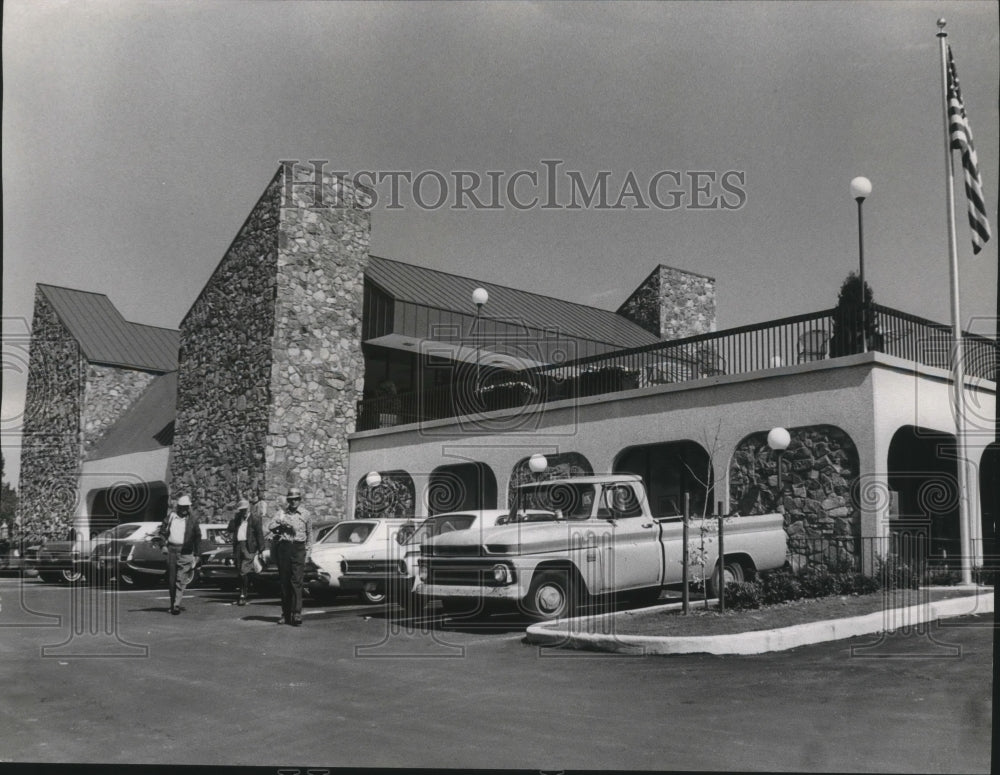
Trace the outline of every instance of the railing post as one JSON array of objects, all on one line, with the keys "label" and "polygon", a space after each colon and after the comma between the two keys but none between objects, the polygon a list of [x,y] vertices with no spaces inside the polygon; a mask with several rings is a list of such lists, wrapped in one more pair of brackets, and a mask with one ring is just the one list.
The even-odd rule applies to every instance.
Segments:
[{"label": "railing post", "polygon": [[685,492],[682,528],[682,610],[683,614],[689,614],[689,526],[688,522],[690,511],[690,494]]}]

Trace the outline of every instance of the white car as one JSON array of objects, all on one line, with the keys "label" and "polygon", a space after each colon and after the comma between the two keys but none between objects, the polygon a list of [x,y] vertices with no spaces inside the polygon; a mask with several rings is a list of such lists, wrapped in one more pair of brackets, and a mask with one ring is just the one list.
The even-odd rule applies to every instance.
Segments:
[{"label": "white car", "polygon": [[[509,519],[509,509],[483,509],[444,513],[426,518],[415,530],[399,532],[397,541],[380,544],[377,551],[365,553],[353,553],[343,558],[339,583],[343,592],[370,590],[381,592],[382,600],[388,591],[396,601],[407,607],[418,602],[411,594],[417,577],[417,561],[421,552],[421,545],[432,541],[437,536],[459,531],[485,528],[500,524]],[[536,512],[540,516],[547,515],[551,516],[550,512]],[[470,542],[477,543],[474,537],[470,537]]]},{"label": "white car", "polygon": [[417,526],[413,519],[385,518],[381,519],[355,519],[342,521],[320,541],[313,544],[307,557],[304,579],[305,585],[311,595],[319,599],[329,599],[348,592],[357,593],[363,601],[370,603],[382,603],[386,598],[385,587],[377,584],[357,585],[346,591],[341,585],[342,565],[346,560],[364,562],[386,556],[389,546],[398,546],[398,536],[402,533],[404,539],[410,535]]}]

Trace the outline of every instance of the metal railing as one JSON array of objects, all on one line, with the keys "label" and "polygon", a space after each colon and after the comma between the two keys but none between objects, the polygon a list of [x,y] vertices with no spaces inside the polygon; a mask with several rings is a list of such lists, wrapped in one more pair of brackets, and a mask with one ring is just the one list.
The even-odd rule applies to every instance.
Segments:
[{"label": "metal railing", "polygon": [[[527,409],[553,401],[608,394],[631,389],[759,371],[876,350],[927,366],[950,368],[953,357],[953,339],[950,327],[873,303],[862,331],[860,310],[828,310],[597,355],[557,364],[511,372],[492,373],[484,385],[478,386],[470,373],[457,372],[453,383],[444,387],[390,396],[364,398],[358,405],[358,431],[509,409]],[[990,338],[964,333],[963,366],[967,376],[994,380],[997,357],[997,343]]]}]

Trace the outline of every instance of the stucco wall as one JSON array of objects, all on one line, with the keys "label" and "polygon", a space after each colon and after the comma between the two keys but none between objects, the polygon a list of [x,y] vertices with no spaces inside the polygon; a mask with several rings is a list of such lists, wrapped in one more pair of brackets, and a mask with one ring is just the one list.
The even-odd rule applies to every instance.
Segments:
[{"label": "stucco wall", "polygon": [[36,290],[29,356],[29,366],[22,440],[21,470],[18,491],[18,515],[23,533],[63,539],[71,528],[77,500],[77,479],[80,470],[82,437],[81,422],[86,365],[78,344],[58,318],[55,312],[42,293]]}]

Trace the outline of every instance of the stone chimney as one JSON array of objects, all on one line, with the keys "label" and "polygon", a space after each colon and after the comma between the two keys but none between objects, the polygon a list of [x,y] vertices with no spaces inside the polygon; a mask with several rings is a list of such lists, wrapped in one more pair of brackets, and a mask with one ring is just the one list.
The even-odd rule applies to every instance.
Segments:
[{"label": "stone chimney", "polygon": [[716,306],[714,278],[659,264],[653,271],[619,308],[617,313],[666,341],[716,331]]}]

